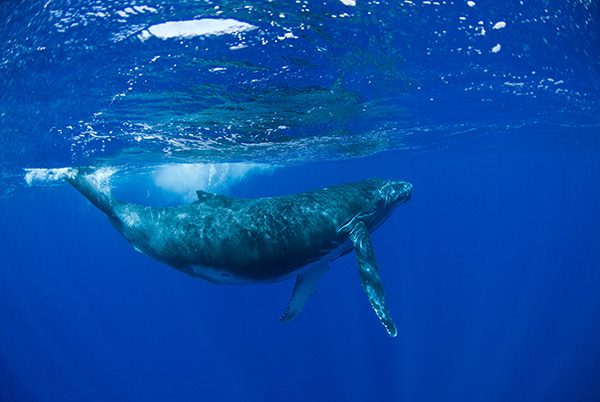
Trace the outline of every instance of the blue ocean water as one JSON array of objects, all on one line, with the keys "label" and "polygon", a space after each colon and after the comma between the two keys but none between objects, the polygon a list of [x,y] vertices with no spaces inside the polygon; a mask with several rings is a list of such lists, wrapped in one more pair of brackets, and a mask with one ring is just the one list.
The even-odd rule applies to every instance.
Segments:
[{"label": "blue ocean water", "polygon": [[[310,1],[7,1],[0,3],[0,399],[4,401],[282,401],[368,401],[600,401],[600,14],[598,1]],[[390,338],[376,318],[360,285],[353,253],[334,261],[298,319],[288,324],[279,321],[293,289],[293,281],[261,286],[220,286],[194,279],[139,254],[112,228],[102,213],[60,179],[61,168],[92,165],[110,173],[108,183],[118,198],[147,205],[190,203],[197,188],[245,198],[288,194],[371,177],[410,181],[414,186],[412,200],[398,209],[372,236],[389,307],[398,329],[398,338]]]}]

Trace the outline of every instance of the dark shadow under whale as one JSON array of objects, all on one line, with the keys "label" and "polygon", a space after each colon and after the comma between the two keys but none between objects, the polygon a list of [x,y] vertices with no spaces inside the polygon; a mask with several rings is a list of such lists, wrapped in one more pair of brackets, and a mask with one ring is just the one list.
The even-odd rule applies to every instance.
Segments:
[{"label": "dark shadow under whale", "polygon": [[198,200],[190,204],[171,207],[149,207],[123,202],[112,197],[108,191],[102,191],[88,175],[91,169],[73,169],[65,179],[106,215],[113,226],[137,250],[160,262],[191,275],[214,283],[243,285],[277,282],[296,276],[296,283],[287,311],[280,320],[289,322],[299,315],[308,297],[315,292],[319,279],[328,268],[328,263],[354,249],[362,285],[376,314],[392,337],[398,333],[385,304],[385,297],[369,234],[379,227],[399,205],[411,198],[412,184],[401,181],[391,181],[375,178],[358,182],[337,185],[297,194],[255,199],[243,199],[197,191]]}]

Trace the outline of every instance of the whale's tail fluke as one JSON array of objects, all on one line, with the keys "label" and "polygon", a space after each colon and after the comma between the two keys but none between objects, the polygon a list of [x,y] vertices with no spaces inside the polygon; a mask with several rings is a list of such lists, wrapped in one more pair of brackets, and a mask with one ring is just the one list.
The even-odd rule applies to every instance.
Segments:
[{"label": "whale's tail fluke", "polygon": [[97,171],[87,168],[77,168],[72,170],[65,177],[66,181],[70,183],[74,187],[82,194],[94,205],[103,212],[109,216],[114,216],[114,200],[111,195],[108,186],[102,184],[102,175],[98,175]]}]

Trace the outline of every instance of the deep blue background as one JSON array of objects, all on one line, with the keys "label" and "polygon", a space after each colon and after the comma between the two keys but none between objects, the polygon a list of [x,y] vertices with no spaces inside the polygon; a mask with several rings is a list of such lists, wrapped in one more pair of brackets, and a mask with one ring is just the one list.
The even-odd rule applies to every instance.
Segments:
[{"label": "deep blue background", "polygon": [[[600,27],[597,1],[569,0],[484,2],[448,1],[358,1],[355,8],[336,0],[279,1],[153,0],[147,3],[153,10],[126,12],[134,0],[0,1],[0,401],[415,401],[600,401]],[[115,195],[145,202],[151,180],[139,177],[166,163],[247,162],[281,166],[249,176],[226,191],[233,196],[254,197],[291,193],[374,176],[413,182],[414,194],[372,237],[398,338],[390,339],[373,312],[360,285],[353,253],[333,262],[300,317],[289,325],[279,322],[292,292],[293,281],[271,285],[240,287],[212,285],[159,264],[133,250],[88,201],[66,184],[43,182],[27,187],[23,169],[106,165],[117,168]],[[160,22],[230,17],[257,27],[244,33],[141,41],[139,33]]]},{"label": "deep blue background", "polygon": [[476,145],[494,152],[475,152],[464,146],[441,153],[414,155],[390,152],[365,159],[278,169],[268,175],[251,177],[229,191],[233,195],[252,197],[286,193],[375,176],[414,182],[413,199],[401,208],[372,236],[389,304],[400,333],[396,339],[389,338],[376,318],[360,286],[353,254],[334,261],[298,320],[288,324],[278,322],[291,293],[293,282],[249,287],[217,286],[193,279],[140,255],[112,229],[105,217],[69,186],[33,190],[0,201],[0,224],[2,228],[0,284],[0,389],[4,401],[104,400],[249,400],[304,400],[507,401],[596,401],[600,399],[600,191],[600,161],[598,151],[563,152],[564,146],[538,152],[519,142],[499,140]]}]

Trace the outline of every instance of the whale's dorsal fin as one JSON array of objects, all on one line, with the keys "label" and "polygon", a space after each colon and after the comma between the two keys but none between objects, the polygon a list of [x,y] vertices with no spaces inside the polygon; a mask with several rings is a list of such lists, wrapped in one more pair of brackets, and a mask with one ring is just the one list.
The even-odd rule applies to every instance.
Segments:
[{"label": "whale's dorsal fin", "polygon": [[296,281],[292,296],[287,309],[283,316],[279,319],[283,322],[289,322],[296,318],[301,312],[309,296],[316,293],[316,289],[318,282],[323,274],[329,269],[328,263],[324,263],[324,264],[298,275]]},{"label": "whale's dorsal fin", "polygon": [[199,200],[195,202],[212,202],[217,203],[222,206],[229,206],[236,201],[241,199],[237,198],[224,195],[211,193],[200,190],[195,191]]},{"label": "whale's dorsal fin", "polygon": [[211,193],[201,190],[197,190],[196,193],[199,201],[205,201],[210,200],[221,197],[227,197],[227,196]]},{"label": "whale's dorsal fin", "polygon": [[356,258],[360,279],[364,290],[370,302],[378,317],[390,336],[395,337],[397,334],[397,330],[387,309],[385,301],[385,293],[380,278],[378,265],[374,255],[370,234],[364,222],[360,221],[351,229],[350,238],[354,244]]}]

